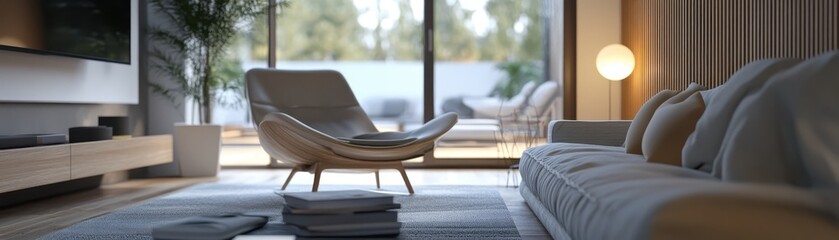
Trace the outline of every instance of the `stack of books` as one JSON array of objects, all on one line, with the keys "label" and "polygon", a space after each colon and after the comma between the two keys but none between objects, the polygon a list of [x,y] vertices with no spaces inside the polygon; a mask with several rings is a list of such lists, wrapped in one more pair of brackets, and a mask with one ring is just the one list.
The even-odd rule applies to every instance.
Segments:
[{"label": "stack of books", "polygon": [[401,223],[397,221],[397,213],[394,209],[400,208],[400,204],[394,203],[392,195],[360,190],[346,190],[342,191],[305,192],[297,193],[288,193],[284,194],[285,203],[283,211],[283,221],[287,224],[292,226],[296,235],[303,237],[357,237],[394,236],[399,234]]}]

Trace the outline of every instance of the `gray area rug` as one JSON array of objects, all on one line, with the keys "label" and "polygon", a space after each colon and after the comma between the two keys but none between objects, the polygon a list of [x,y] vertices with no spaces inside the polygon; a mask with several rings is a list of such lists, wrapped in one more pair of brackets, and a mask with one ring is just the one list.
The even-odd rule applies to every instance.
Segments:
[{"label": "gray area rug", "polygon": [[[254,231],[248,234],[280,234],[289,232],[282,224],[281,207],[284,200],[273,192],[279,188],[277,184],[221,184],[209,183],[194,186],[130,207],[105,215],[82,222],[45,236],[41,239],[151,239],[150,233],[154,226],[171,221],[192,216],[232,213],[259,213],[273,216],[266,227]],[[402,204],[397,218],[403,223],[399,239],[520,239],[519,234],[503,200],[495,188],[489,187],[461,186],[416,186],[416,194],[409,196],[397,196],[395,201]],[[296,186],[292,185],[286,192],[310,190],[310,186]],[[322,186],[320,190],[354,189],[347,186]],[[388,186],[384,188],[405,191],[403,186]]]}]

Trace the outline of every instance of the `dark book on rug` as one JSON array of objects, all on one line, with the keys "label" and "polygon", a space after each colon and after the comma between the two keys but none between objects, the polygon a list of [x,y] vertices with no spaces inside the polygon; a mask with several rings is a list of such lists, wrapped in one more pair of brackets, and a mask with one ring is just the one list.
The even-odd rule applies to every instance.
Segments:
[{"label": "dark book on rug", "polygon": [[393,196],[386,194],[360,190],[344,190],[340,191],[305,192],[293,193],[288,193],[284,194],[284,198],[288,207],[297,209],[350,208],[354,208],[372,206],[391,204],[393,203]]},{"label": "dark book on rug", "polygon": [[229,215],[209,216],[202,216],[190,217],[171,222],[156,226],[152,230],[151,234],[154,239],[229,239],[235,236],[264,226],[268,220],[268,216],[257,216],[234,214]]},{"label": "dark book on rug", "polygon": [[284,213],[303,214],[329,215],[338,214],[348,214],[370,212],[384,211],[392,209],[397,209],[401,208],[401,205],[396,203],[392,203],[390,204],[378,205],[357,207],[341,208],[320,208],[302,209],[292,208],[286,205],[283,210]]},{"label": "dark book on rug", "polygon": [[381,211],[379,212],[373,212],[350,214],[317,215],[307,214],[296,214],[285,212],[283,214],[283,221],[286,223],[304,227],[320,226],[325,225],[335,225],[351,223],[361,224],[366,223],[397,222],[397,212],[393,211]]}]

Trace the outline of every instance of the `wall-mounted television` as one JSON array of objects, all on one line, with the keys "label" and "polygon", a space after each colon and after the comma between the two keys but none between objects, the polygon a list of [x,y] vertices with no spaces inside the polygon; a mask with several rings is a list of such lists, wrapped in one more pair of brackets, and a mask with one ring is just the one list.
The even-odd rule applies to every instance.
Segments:
[{"label": "wall-mounted television", "polygon": [[131,0],[1,0],[0,5],[0,49],[42,54],[56,55],[89,59],[126,64],[130,64],[131,54]]}]

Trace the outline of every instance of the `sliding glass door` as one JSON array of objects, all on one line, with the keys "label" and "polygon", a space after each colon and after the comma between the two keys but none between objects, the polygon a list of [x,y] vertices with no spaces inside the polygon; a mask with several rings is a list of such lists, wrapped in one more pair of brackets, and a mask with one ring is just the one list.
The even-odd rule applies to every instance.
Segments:
[{"label": "sliding glass door", "polygon": [[535,106],[530,99],[535,89],[545,81],[544,64],[546,49],[544,0],[434,0],[434,103],[434,113],[455,112],[460,115],[460,122],[451,132],[442,138],[435,153],[435,158],[448,159],[499,159],[518,158],[522,150],[540,141],[537,131],[539,115],[525,112],[534,108],[545,108],[550,106]]},{"label": "sliding glass door", "polygon": [[423,81],[422,40],[423,2],[415,0],[307,0],[294,1],[290,7],[277,16],[276,67],[283,69],[330,69],[340,71],[348,81],[355,95],[367,113],[373,118],[380,130],[387,131],[404,130],[405,126],[422,122]]},{"label": "sliding glass door", "polygon": [[[461,122],[439,142],[434,154],[410,161],[417,163],[440,162],[433,159],[501,159],[516,158],[529,139],[512,141],[515,131],[497,112],[499,107],[509,105],[527,82],[541,83],[544,79],[543,72],[546,35],[543,31],[546,18],[540,9],[544,0],[303,0],[291,2],[290,6],[257,20],[247,31],[243,31],[241,40],[232,51],[236,52],[243,71],[253,68],[275,67],[281,69],[330,69],[339,71],[345,76],[363,108],[373,119],[380,131],[404,131],[418,128],[425,121],[446,112],[457,112],[461,117]],[[253,132],[246,108],[221,109],[218,114],[227,114],[216,119],[239,119],[235,123],[241,125],[243,134],[224,139],[228,154],[223,153],[222,165],[265,165],[268,161]]]}]

